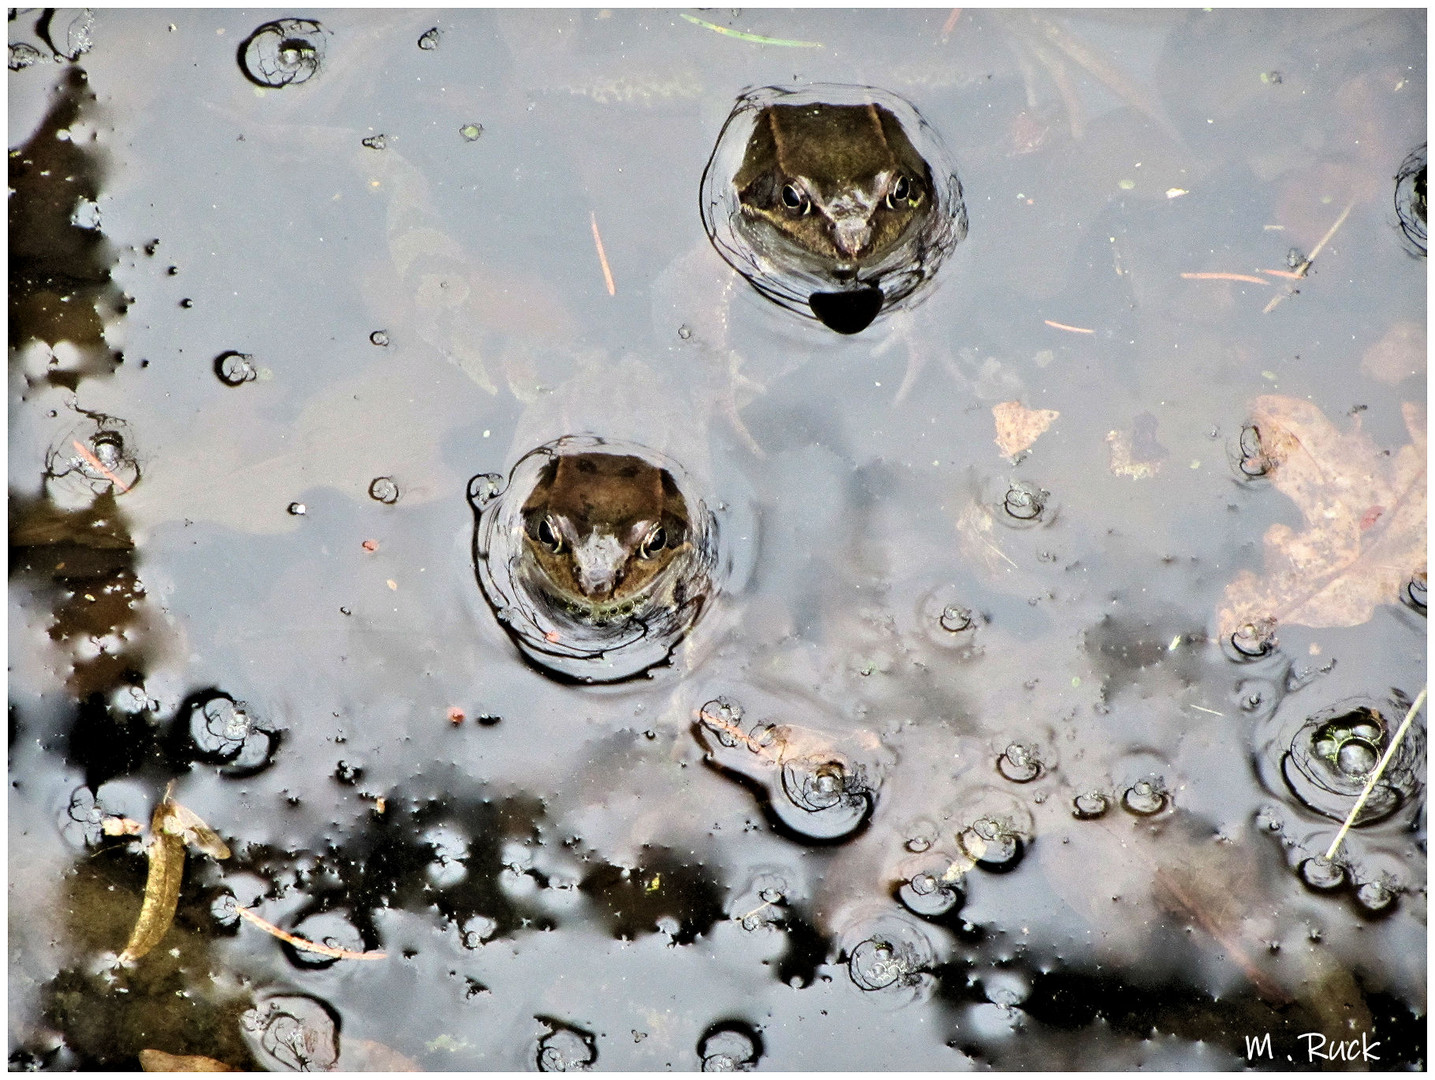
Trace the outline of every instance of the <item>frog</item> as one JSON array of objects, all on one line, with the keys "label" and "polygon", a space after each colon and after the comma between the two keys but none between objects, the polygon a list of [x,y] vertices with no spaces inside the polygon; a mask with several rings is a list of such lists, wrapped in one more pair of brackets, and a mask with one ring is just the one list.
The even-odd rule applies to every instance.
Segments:
[{"label": "frog", "polygon": [[890,250],[933,205],[931,171],[892,112],[881,104],[833,105],[817,102],[806,105],[772,104],[759,111],[740,169],[734,178],[743,214],[757,229],[763,227],[830,263],[838,279],[854,276],[858,265]]},{"label": "frog", "polygon": [[528,578],[546,595],[580,617],[601,625],[655,593],[672,593],[676,581],[668,569],[692,548],[688,505],[671,472],[637,455],[594,451],[557,454],[543,469],[522,507],[524,560]]},{"label": "frog", "polygon": [[915,302],[930,284],[938,267],[967,233],[967,220],[961,184],[939,137],[907,100],[874,87],[821,84],[802,88],[767,87],[740,95],[722,130],[703,177],[700,198],[706,231],[717,252],[764,296],[841,334],[858,334],[884,313]]}]

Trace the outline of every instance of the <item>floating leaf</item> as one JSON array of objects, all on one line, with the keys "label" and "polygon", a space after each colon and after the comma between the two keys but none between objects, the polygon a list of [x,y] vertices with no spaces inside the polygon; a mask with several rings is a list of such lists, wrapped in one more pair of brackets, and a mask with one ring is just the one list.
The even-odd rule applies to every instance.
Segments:
[{"label": "floating leaf", "polygon": [[152,1049],[140,1050],[139,1057],[142,1069],[147,1072],[210,1072],[241,1071],[235,1067],[214,1059],[200,1055],[178,1055]]},{"label": "floating leaf", "polygon": [[1056,410],[1033,410],[1025,408],[1017,400],[997,404],[992,410],[996,428],[996,442],[1004,455],[1012,457],[1029,448],[1050,426],[1061,415]]},{"label": "floating leaf", "polygon": [[227,858],[230,852],[227,846],[196,814],[166,797],[156,807],[151,823],[151,834],[146,844],[149,866],[141,912],[127,944],[120,956],[122,962],[137,960],[153,949],[166,934],[175,916],[184,868],[184,848],[187,841],[199,850],[218,858]]},{"label": "floating leaf", "polygon": [[1404,587],[1426,564],[1426,437],[1423,410],[1410,403],[1401,408],[1412,442],[1392,455],[1379,450],[1356,422],[1352,429],[1342,433],[1310,402],[1270,394],[1257,399],[1251,415],[1275,487],[1299,505],[1307,526],[1300,534],[1282,524],[1272,525],[1265,535],[1266,574],[1262,579],[1247,570],[1227,587],[1219,621],[1223,638],[1249,625],[1291,623],[1314,627],[1353,626],[1369,621],[1377,604],[1397,601]]},{"label": "floating leaf", "polygon": [[1136,416],[1131,433],[1112,429],[1106,437],[1110,448],[1110,470],[1114,475],[1130,477],[1134,479],[1147,478],[1157,474],[1169,452],[1156,439],[1157,420],[1150,412]]}]

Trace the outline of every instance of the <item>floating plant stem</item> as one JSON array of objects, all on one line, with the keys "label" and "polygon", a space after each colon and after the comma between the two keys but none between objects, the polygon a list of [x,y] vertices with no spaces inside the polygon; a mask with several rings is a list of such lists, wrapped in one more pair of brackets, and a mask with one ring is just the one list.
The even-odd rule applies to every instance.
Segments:
[{"label": "floating plant stem", "polygon": [[735,30],[712,23],[686,13],[679,13],[683,19],[719,34],[754,43],[768,45],[804,48],[821,48],[823,43],[773,38]]},{"label": "floating plant stem", "polygon": [[1428,687],[1424,687],[1416,698],[1396,732],[1381,759],[1367,780],[1364,789],[1349,813],[1324,856],[1326,860],[1332,860],[1349,830],[1352,826],[1400,745],[1414,718],[1425,700]]}]

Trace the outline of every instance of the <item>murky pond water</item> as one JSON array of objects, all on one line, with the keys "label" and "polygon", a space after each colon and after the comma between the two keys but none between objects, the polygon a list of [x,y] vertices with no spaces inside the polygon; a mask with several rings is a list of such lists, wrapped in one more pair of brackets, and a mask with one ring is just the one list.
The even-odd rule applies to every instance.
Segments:
[{"label": "murky pond water", "polygon": [[[135,1067],[149,1050],[264,1068],[595,1069],[1296,1068],[1425,1064],[1425,712],[1425,655],[1425,12],[319,12],[308,11],[18,12],[10,18],[10,1026],[12,1067]],[[710,243],[699,192],[725,123],[745,93],[827,84],[872,89],[867,120],[892,146],[852,197],[771,172],[770,213],[832,214],[832,253],[790,231],[826,275],[813,292],[885,288],[866,237],[907,228],[935,177],[959,177],[968,223],[910,294],[881,293],[843,333],[749,285]],[[482,477],[509,478],[526,459],[541,473],[503,519],[511,566],[566,581],[551,621],[510,634],[480,583]],[[624,448],[593,470],[643,487],[603,506],[536,451],[570,435]],[[890,125],[895,119],[938,137],[953,171],[923,171]],[[640,662],[606,644],[613,626],[639,642]],[[775,120],[773,169],[795,161]]]}]

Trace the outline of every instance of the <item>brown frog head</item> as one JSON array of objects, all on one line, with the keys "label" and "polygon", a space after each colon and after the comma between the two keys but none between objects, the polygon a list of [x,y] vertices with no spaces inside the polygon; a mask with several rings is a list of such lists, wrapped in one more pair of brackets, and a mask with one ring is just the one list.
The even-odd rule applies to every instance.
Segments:
[{"label": "brown frog head", "polygon": [[556,456],[542,473],[522,509],[525,552],[545,590],[571,612],[600,619],[632,609],[632,602],[653,592],[667,567],[689,547],[689,509],[671,474],[636,456],[590,451]]}]

